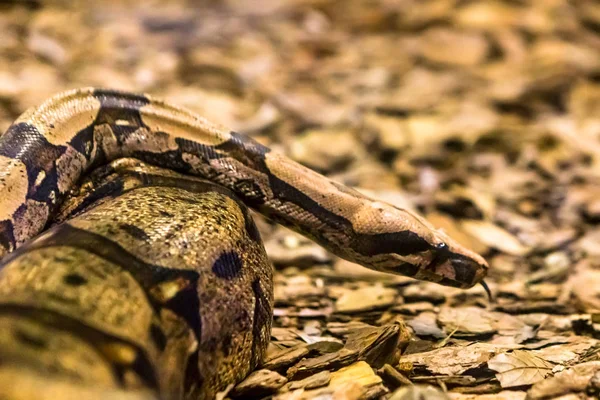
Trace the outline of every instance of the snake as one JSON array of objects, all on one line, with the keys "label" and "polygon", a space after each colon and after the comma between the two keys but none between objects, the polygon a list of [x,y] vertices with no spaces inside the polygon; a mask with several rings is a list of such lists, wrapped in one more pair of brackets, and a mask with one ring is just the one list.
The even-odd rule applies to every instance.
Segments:
[{"label": "snake", "polygon": [[[0,365],[0,382],[15,379],[25,364],[28,368],[25,380],[52,382],[56,391],[87,390],[90,398],[101,393],[89,382],[105,382],[104,389],[133,398],[212,398],[216,392],[238,381],[259,365],[268,343],[272,313],[272,270],[248,208],[317,242],[337,256],[373,270],[402,275],[457,288],[469,288],[483,281],[489,267],[484,258],[454,240],[416,213],[376,199],[330,179],[274,151],[249,136],[225,128],[185,109],[152,96],[99,88],[83,88],[63,92],[20,115],[0,138],[0,317],[10,328],[0,340],[0,355],[15,362]],[[65,380],[52,380],[47,376],[60,372]],[[32,363],[36,353],[47,363]],[[31,351],[15,351],[22,345]]]},{"label": "snake", "polygon": [[0,277],[0,399],[124,398],[209,399],[228,385],[245,377],[261,360],[269,340],[273,305],[272,270],[258,231],[245,205],[228,189],[207,181],[151,166],[134,159],[119,159],[94,171],[64,201],[54,220],[53,226],[3,259]]}]

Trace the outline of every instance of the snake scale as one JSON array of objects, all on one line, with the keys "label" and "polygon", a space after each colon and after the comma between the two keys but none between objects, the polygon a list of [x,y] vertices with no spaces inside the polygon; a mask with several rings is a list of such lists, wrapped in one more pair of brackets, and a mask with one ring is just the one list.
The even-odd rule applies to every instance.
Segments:
[{"label": "snake scale", "polygon": [[3,329],[0,335],[0,398],[100,398],[212,398],[216,392],[238,381],[259,364],[268,342],[272,315],[272,272],[257,230],[247,210],[247,206],[321,244],[336,255],[375,270],[404,275],[449,286],[467,288],[481,282],[488,268],[484,259],[451,239],[414,213],[371,198],[331,180],[267,148],[251,138],[215,125],[189,111],[149,96],[88,87],[59,94],[20,116],[0,138],[0,317]]}]

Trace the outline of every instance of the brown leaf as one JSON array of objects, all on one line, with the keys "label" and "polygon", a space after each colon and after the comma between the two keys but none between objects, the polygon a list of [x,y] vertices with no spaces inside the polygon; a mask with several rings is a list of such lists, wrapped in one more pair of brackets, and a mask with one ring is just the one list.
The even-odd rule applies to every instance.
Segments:
[{"label": "brown leaf", "polygon": [[495,319],[491,313],[478,307],[443,307],[438,315],[438,319],[447,332],[454,331],[459,335],[468,335],[473,336],[490,335],[497,331],[494,325]]},{"label": "brown leaf", "polygon": [[553,365],[527,351],[520,350],[516,350],[511,353],[504,353],[500,354],[488,361],[488,367],[493,370],[497,371],[496,376],[503,388],[523,386],[530,385],[542,380],[552,371]]},{"label": "brown leaf", "polygon": [[397,295],[396,290],[382,287],[380,286],[371,286],[347,292],[338,299],[336,303],[336,312],[353,313],[370,310],[384,308],[392,305]]},{"label": "brown leaf", "polygon": [[462,226],[463,229],[489,246],[511,255],[522,256],[528,253],[530,250],[527,246],[523,245],[514,235],[498,226],[488,222],[469,220],[467,221],[463,221]]},{"label": "brown leaf", "polygon": [[433,374],[446,375],[459,375],[471,368],[475,368],[486,362],[496,353],[501,352],[502,347],[481,343],[475,343],[469,346],[458,346],[446,347],[422,353],[409,354],[401,357],[401,362],[412,362],[416,368],[419,367],[425,368]]},{"label": "brown leaf", "polygon": [[558,373],[552,377],[536,383],[527,393],[528,399],[532,400],[551,399],[571,393],[576,393],[584,391],[590,380],[595,373],[600,370],[600,361],[594,361],[577,365],[570,369]]}]

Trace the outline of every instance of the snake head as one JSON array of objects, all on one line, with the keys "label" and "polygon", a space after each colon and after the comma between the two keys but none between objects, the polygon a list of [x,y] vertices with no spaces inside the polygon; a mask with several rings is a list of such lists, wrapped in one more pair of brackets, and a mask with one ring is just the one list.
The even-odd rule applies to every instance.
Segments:
[{"label": "snake head", "polygon": [[434,230],[437,241],[432,243],[433,247],[429,252],[430,260],[418,269],[415,278],[430,281],[436,282],[443,285],[464,288],[469,288],[481,282],[487,273],[488,265],[486,261],[478,254],[466,248],[448,236],[442,231]]},{"label": "snake head", "polygon": [[434,282],[442,285],[463,288],[469,288],[481,282],[487,273],[488,265],[480,255],[461,245],[442,231],[434,228],[427,220],[413,212],[383,202],[373,201],[353,215],[354,239],[351,245],[354,254],[349,257],[358,259],[358,262],[373,269],[385,272],[408,276],[421,280]]}]

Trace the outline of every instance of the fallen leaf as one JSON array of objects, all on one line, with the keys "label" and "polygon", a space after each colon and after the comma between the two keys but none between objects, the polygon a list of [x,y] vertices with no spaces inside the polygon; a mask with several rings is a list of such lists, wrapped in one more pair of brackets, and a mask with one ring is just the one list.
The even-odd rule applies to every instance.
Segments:
[{"label": "fallen leaf", "polygon": [[551,399],[571,393],[583,392],[594,374],[600,370],[600,361],[594,361],[577,365],[570,369],[558,373],[554,376],[539,382],[534,385],[527,393],[528,399],[534,400]]},{"label": "fallen leaf", "polygon": [[499,372],[495,375],[503,388],[523,386],[530,385],[542,380],[552,371],[554,365],[526,351],[520,350],[515,350],[511,353],[503,353],[496,356],[488,361],[488,367],[493,370]]},{"label": "fallen leaf", "polygon": [[338,299],[335,305],[337,312],[348,313],[354,313],[369,310],[385,308],[392,305],[397,295],[396,290],[379,286],[371,286],[347,292]]},{"label": "fallen leaf", "polygon": [[501,351],[505,351],[506,348],[491,345],[484,343],[475,343],[469,346],[458,346],[446,347],[426,352],[410,354],[402,357],[401,362],[412,362],[415,368],[419,367],[427,369],[430,373],[441,375],[459,375],[469,369],[475,368],[480,365],[488,361],[492,356]]},{"label": "fallen leaf", "polygon": [[464,230],[478,239],[490,247],[494,248],[511,255],[522,256],[528,253],[530,249],[519,241],[518,238],[513,235],[509,232],[489,222],[484,221],[466,220],[461,225]]},{"label": "fallen leaf", "polygon": [[495,319],[492,313],[486,310],[476,307],[442,307],[438,316],[438,321],[448,332],[456,330],[457,336],[481,336],[490,335],[497,331],[494,325]]},{"label": "fallen leaf", "polygon": [[423,336],[432,336],[435,338],[443,338],[447,336],[443,329],[440,328],[437,323],[437,319],[435,313],[431,312],[422,312],[416,317],[411,320],[407,321],[407,324],[414,330],[416,335]]}]

